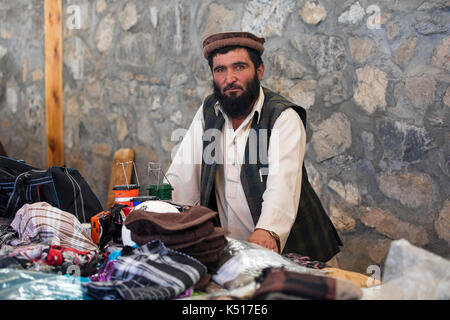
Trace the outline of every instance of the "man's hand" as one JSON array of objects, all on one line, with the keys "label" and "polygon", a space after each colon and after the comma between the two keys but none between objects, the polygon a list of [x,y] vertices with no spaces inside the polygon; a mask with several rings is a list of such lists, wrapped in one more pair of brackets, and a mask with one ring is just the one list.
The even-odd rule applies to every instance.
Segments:
[{"label": "man's hand", "polygon": [[278,253],[279,253],[279,249],[278,248],[276,239],[267,231],[263,229],[256,229],[250,236],[246,241],[251,242],[257,244],[270,250],[272,250]]}]

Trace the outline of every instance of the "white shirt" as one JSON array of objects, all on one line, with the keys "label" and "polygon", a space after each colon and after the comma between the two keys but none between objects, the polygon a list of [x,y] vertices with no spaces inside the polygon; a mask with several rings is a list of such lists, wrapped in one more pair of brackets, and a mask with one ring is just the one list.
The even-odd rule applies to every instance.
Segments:
[{"label": "white shirt", "polygon": [[[255,227],[240,179],[241,165],[243,161],[245,149],[250,133],[252,119],[257,110],[259,118],[264,101],[264,93],[260,87],[260,95],[251,112],[237,129],[233,129],[231,121],[221,109],[220,104],[216,103],[215,108],[216,114],[222,112],[225,122],[221,132],[218,146],[223,154],[223,161],[218,163],[215,180],[216,197],[221,225],[230,232],[229,236],[235,239],[246,240],[253,232],[257,228],[273,231],[279,235],[281,250],[285,247],[286,241],[296,217],[301,192],[302,168],[306,143],[306,133],[302,122],[296,111],[290,108],[282,112],[276,121],[272,129],[268,150],[268,175],[260,217]],[[201,189],[200,182],[203,145],[204,124],[202,104],[198,110],[174,157],[166,176],[173,188],[172,198],[175,203],[194,205],[199,203]],[[267,174],[266,171],[259,174]]]}]

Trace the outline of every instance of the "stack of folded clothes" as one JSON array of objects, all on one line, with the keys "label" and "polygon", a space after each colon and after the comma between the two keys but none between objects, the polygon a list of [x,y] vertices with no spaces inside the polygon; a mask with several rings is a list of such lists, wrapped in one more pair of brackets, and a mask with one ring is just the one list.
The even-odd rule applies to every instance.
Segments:
[{"label": "stack of folded clothes", "polygon": [[152,212],[141,210],[133,210],[127,217],[124,223],[126,227],[130,230],[132,240],[140,246],[157,239],[163,242],[168,248],[185,253],[195,258],[206,265],[209,269],[213,269],[219,260],[222,251],[225,247],[227,243],[225,236],[227,233],[226,229],[214,227],[214,219],[218,213],[202,206],[195,206],[182,213],[164,213]]}]

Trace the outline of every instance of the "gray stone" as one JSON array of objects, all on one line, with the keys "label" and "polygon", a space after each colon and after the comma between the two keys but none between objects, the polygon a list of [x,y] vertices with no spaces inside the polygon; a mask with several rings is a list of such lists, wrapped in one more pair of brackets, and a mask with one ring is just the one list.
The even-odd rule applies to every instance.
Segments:
[{"label": "gray stone", "polygon": [[361,201],[361,197],[357,187],[353,184],[348,182],[344,185],[341,181],[337,181],[332,179],[328,184],[329,187],[333,190],[343,199],[348,203],[351,204],[356,205],[354,206],[359,205]]},{"label": "gray stone", "polygon": [[351,125],[348,118],[345,114],[337,112],[339,113],[333,113],[330,118],[326,119],[315,128],[314,127],[311,142],[316,155],[316,160],[319,162],[332,158],[346,151],[350,147],[352,142],[351,135]]},{"label": "gray stone", "polygon": [[439,9],[443,9],[448,8],[450,7],[450,1],[446,0],[429,0],[425,2],[424,2],[417,10],[421,11]]},{"label": "gray stone", "polygon": [[417,22],[414,26],[415,30],[420,34],[427,35],[444,33],[448,33],[450,29],[450,24],[448,18],[448,13],[441,11],[443,12],[438,11],[434,11],[432,15],[422,13],[416,16],[416,20]]},{"label": "gray stone", "polygon": [[114,35],[115,20],[112,15],[113,14],[109,14],[103,18],[100,22],[97,29],[94,40],[96,44],[97,49],[101,52],[107,51],[110,47],[113,41]]},{"label": "gray stone", "polygon": [[102,13],[107,7],[107,5],[106,0],[97,0],[96,3],[96,12],[98,13]]},{"label": "gray stone", "polygon": [[281,94],[284,95],[288,98],[293,102],[306,109],[307,110],[314,104],[315,98],[315,93],[317,82],[314,80],[301,80],[295,85]]},{"label": "gray stone", "polygon": [[330,219],[337,230],[344,233],[352,231],[355,229],[356,222],[354,218],[347,214],[343,208],[340,208],[336,206],[330,206],[329,211],[329,215]]},{"label": "gray stone", "polygon": [[379,264],[384,261],[386,257],[390,247],[392,241],[387,239],[380,239],[378,240],[377,240],[374,246],[369,251],[369,255],[374,262],[378,264]]},{"label": "gray stone", "polygon": [[442,68],[448,71],[450,71],[450,36],[444,38],[438,47],[436,48],[434,56],[432,58],[432,64],[437,67]]},{"label": "gray stone", "polygon": [[324,75],[320,78],[318,82],[318,87],[317,94],[321,94],[325,106],[328,107],[339,104],[350,98],[353,94],[352,90],[351,85],[342,72],[335,72]]},{"label": "gray stone", "polygon": [[145,33],[137,33],[133,34],[127,33],[121,40],[118,45],[118,49],[116,51],[116,61],[121,64],[125,65],[129,65],[137,67],[147,67],[151,65],[155,60],[155,54],[156,48],[153,42],[153,38],[151,34]]},{"label": "gray stone", "polygon": [[389,40],[393,40],[398,37],[401,33],[402,29],[402,25],[397,21],[391,21],[387,23],[386,28],[386,35]]},{"label": "gray stone", "polygon": [[105,89],[108,93],[108,95],[110,103],[126,103],[128,100],[129,92],[128,87],[124,82],[117,80],[113,81],[107,81],[105,84]]},{"label": "gray stone", "polygon": [[403,153],[403,160],[407,162],[413,162],[422,158],[423,154],[432,147],[432,143],[430,138],[426,132],[422,129],[419,129],[412,127],[405,132],[404,148]]},{"label": "gray stone", "polygon": [[413,224],[403,221],[394,216],[391,212],[377,208],[369,207],[365,207],[361,209],[361,222],[368,227],[375,228],[377,231],[391,239],[397,240],[398,239],[405,239],[419,246],[423,246],[429,243],[429,239],[425,229],[421,226],[417,226]]},{"label": "gray stone", "polygon": [[100,144],[95,144],[93,148],[93,152],[94,154],[102,156],[106,158],[110,156],[111,154],[111,146],[110,144],[102,143]]},{"label": "gray stone", "polygon": [[344,41],[340,38],[335,36],[319,35],[310,38],[306,48],[308,53],[315,65],[318,73],[320,76],[338,71],[341,72],[345,69],[347,65]]},{"label": "gray stone", "polygon": [[376,45],[375,41],[370,38],[366,37],[362,38],[358,38],[352,37],[348,41],[351,54],[354,61],[358,63],[362,63],[366,61],[372,57],[376,53],[377,49],[377,45]]},{"label": "gray stone", "polygon": [[450,246],[450,200],[446,200],[437,218],[434,223],[434,227],[439,237],[440,238],[446,241]]},{"label": "gray stone", "polygon": [[84,63],[85,47],[82,40],[78,37],[74,37],[65,41],[63,47],[64,57],[64,64],[71,72],[72,76],[75,80],[79,80],[84,78]]},{"label": "gray stone", "polygon": [[[279,52],[275,52],[271,65],[274,70],[272,75],[274,76],[282,78],[295,79],[299,79],[303,78],[304,74],[307,73],[306,67],[305,67],[297,62],[287,59],[284,55]],[[272,56],[268,59],[272,60]]]},{"label": "gray stone", "polygon": [[156,28],[158,24],[158,8],[156,7],[150,7],[150,20],[153,27],[154,28]]},{"label": "gray stone", "polygon": [[127,123],[125,118],[121,116],[119,116],[116,120],[116,124],[115,122],[116,128],[116,134],[118,141],[123,142],[123,141],[128,134],[129,132]]},{"label": "gray stone", "polygon": [[31,129],[31,132],[35,132],[44,122],[44,114],[43,110],[44,106],[44,99],[41,94],[41,90],[39,89],[37,85],[33,84],[25,89],[25,95],[23,100],[26,104],[24,110],[25,119],[29,129]]},{"label": "gray stone", "polygon": [[450,107],[450,87],[448,87],[443,98],[443,103],[448,107]]},{"label": "gray stone", "polygon": [[374,160],[375,156],[374,152],[375,150],[374,140],[374,136],[371,132],[363,131],[362,134],[362,138],[364,149],[365,157],[370,160]]},{"label": "gray stone", "polygon": [[406,92],[408,96],[416,107],[425,108],[433,102],[436,88],[436,82],[431,74],[427,74],[417,77],[410,77],[405,80],[405,84]]},{"label": "gray stone", "polygon": [[223,5],[219,5],[212,3],[209,7],[209,14],[206,25],[205,30],[202,35],[203,39],[212,34],[222,32],[231,31],[230,27],[231,27],[236,14],[233,10],[227,10]]},{"label": "gray stone", "polygon": [[386,73],[376,68],[367,66],[356,70],[358,81],[358,86],[356,89],[353,97],[356,103],[363,108],[363,110],[370,114],[374,113],[378,109],[383,110],[386,106],[386,90],[388,82]]},{"label": "gray stone", "polygon": [[378,124],[378,134],[384,148],[384,156],[391,159],[395,159],[409,162],[413,162],[421,159],[425,152],[431,149],[434,144],[425,129],[407,124],[402,122],[383,121]]},{"label": "gray stone", "polygon": [[0,29],[0,38],[5,39],[11,39],[11,34],[8,30],[2,29]]},{"label": "gray stone", "polygon": [[360,23],[364,17],[365,16],[365,12],[364,8],[360,5],[359,1],[356,1],[356,3],[352,4],[348,10],[343,12],[338,18],[338,22],[344,24],[350,24],[354,25]]},{"label": "gray stone", "polygon": [[18,88],[19,90],[17,83],[14,81],[8,81],[6,84],[6,101],[8,108],[12,111],[10,112],[16,113],[17,111],[17,107],[19,99],[18,92]]},{"label": "gray stone", "polygon": [[8,50],[6,50],[8,49],[2,46],[0,46],[0,60],[6,55]]},{"label": "gray stone", "polygon": [[270,36],[275,35],[282,36],[285,22],[288,16],[293,10],[295,6],[295,0],[283,0],[285,1],[277,0],[273,1],[263,0],[252,0],[246,3],[241,23],[242,30],[249,31],[262,36]]},{"label": "gray stone", "polygon": [[118,18],[119,21],[121,26],[124,31],[127,31],[135,25],[138,21],[139,17],[137,13],[136,3],[132,2],[128,2],[125,6],[125,8],[119,13]]},{"label": "gray stone", "polygon": [[394,51],[393,58],[396,63],[403,66],[407,64],[412,58],[414,55],[415,50],[417,41],[417,37],[407,39],[398,49]]},{"label": "gray stone", "polygon": [[423,173],[398,172],[392,174],[379,176],[376,178],[380,191],[387,197],[400,201],[401,204],[409,208],[418,208],[432,202],[435,195],[435,188],[432,181],[429,176]]},{"label": "gray stone", "polygon": [[306,2],[301,10],[299,10],[299,14],[302,18],[305,23],[315,25],[322,21],[326,18],[326,11],[324,7],[322,5],[313,3],[308,1],[309,2]]}]

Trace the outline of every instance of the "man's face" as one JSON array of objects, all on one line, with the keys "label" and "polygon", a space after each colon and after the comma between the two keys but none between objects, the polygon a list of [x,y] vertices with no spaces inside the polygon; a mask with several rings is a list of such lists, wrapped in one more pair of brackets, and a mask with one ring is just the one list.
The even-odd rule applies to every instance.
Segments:
[{"label": "man's face", "polygon": [[264,65],[262,64],[255,70],[254,65],[249,56],[247,50],[241,48],[230,51],[224,54],[218,54],[214,56],[212,68],[214,92],[225,113],[232,118],[238,119],[246,116],[259,94],[259,87],[264,71]]}]

